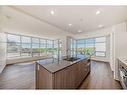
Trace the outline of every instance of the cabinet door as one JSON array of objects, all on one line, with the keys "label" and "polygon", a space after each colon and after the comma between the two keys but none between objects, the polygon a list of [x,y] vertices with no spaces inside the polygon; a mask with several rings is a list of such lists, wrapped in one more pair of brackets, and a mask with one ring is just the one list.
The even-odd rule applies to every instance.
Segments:
[{"label": "cabinet door", "polygon": [[49,72],[44,68],[40,65],[38,64],[36,64],[36,88],[39,89],[52,89],[53,88],[53,84],[52,81],[53,77],[52,73]]},{"label": "cabinet door", "polygon": [[91,68],[90,61],[89,59],[82,62],[85,63],[83,65],[83,69],[82,67],[83,73],[83,80],[85,78],[90,71]]},{"label": "cabinet door", "polygon": [[68,67],[62,70],[55,73],[54,78],[54,88],[57,89],[75,89],[76,87],[75,83],[76,81],[77,73],[76,75],[77,69],[77,65],[75,64],[73,65]]},{"label": "cabinet door", "polygon": [[83,61],[80,61],[77,65],[78,68],[77,71],[76,84],[77,87],[80,85],[84,77],[84,67],[85,69]]},{"label": "cabinet door", "polygon": [[76,81],[76,86],[79,86],[81,83],[85,78],[90,71],[90,61],[88,60],[84,60],[79,63],[78,64],[77,76]]}]

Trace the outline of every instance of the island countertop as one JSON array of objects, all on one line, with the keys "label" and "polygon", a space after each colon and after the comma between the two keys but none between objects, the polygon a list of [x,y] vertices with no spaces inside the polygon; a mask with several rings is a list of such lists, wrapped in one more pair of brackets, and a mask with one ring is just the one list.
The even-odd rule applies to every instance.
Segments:
[{"label": "island countertop", "polygon": [[74,61],[60,60],[59,61],[52,58],[48,59],[40,60],[39,59],[36,63],[40,65],[50,72],[50,73],[54,73],[65,68],[75,64],[78,64],[80,61],[89,59],[89,57],[88,57],[82,56],[84,57],[76,57],[79,58],[78,60]]}]

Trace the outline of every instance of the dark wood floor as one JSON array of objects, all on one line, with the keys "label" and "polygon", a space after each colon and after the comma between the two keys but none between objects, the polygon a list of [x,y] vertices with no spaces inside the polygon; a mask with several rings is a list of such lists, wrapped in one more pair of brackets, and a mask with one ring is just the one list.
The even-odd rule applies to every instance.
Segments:
[{"label": "dark wood floor", "polygon": [[86,78],[83,82],[80,88],[81,89],[122,89],[122,88],[119,82],[114,80],[113,77],[113,72],[111,70],[110,65],[109,63],[99,62],[92,61],[91,68],[91,72]]},{"label": "dark wood floor", "polygon": [[23,63],[21,64],[10,65],[6,66],[6,67],[3,72],[4,73],[0,74],[0,89],[35,89],[35,64],[27,64],[29,63],[25,64]]},{"label": "dark wood floor", "polygon": [[[0,89],[35,89],[35,64],[23,64],[25,63],[22,64],[8,65],[5,69],[1,75],[0,73]],[[83,82],[80,88],[81,89],[121,89],[121,84],[120,86],[119,82],[115,81],[113,78],[112,73],[110,68],[109,63],[97,62],[93,61],[91,65],[91,72]]]}]

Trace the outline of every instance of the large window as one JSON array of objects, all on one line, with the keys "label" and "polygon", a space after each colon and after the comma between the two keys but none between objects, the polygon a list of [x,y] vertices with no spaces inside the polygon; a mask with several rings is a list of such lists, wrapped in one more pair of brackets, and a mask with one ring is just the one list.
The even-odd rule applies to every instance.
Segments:
[{"label": "large window", "polygon": [[86,45],[84,51],[86,55],[90,55],[91,56],[95,54],[95,39],[93,38],[89,39],[84,40],[86,41],[85,44]]},{"label": "large window", "polygon": [[[58,41],[56,42],[54,40],[50,40],[39,38],[25,36],[19,35],[7,34],[7,57],[10,58],[20,57],[37,56],[43,56],[47,54],[50,55],[56,55],[57,57],[58,53],[58,48],[60,48]],[[54,43],[54,41],[55,42],[55,46]]]},{"label": "large window", "polygon": [[77,40],[77,54],[86,54],[84,53],[85,45],[85,40],[84,39],[82,40]]},{"label": "large window", "polygon": [[21,56],[31,56],[31,37],[21,36]]},{"label": "large window", "polygon": [[57,59],[58,58],[59,50],[58,51],[59,45],[58,46],[59,40],[55,40],[54,43],[54,49],[53,53],[55,53],[53,55],[55,56],[53,57]]},{"label": "large window", "polygon": [[106,37],[100,37],[95,39],[96,43],[95,46],[96,52],[96,56],[100,56],[105,57],[106,55]]},{"label": "large window", "polygon": [[32,55],[35,56],[39,56],[40,54],[40,48],[39,50],[40,47],[39,38],[32,38]]},{"label": "large window", "polygon": [[76,40],[71,38],[70,40],[71,42],[70,51],[71,57],[75,57],[76,55]]},{"label": "large window", "polygon": [[89,56],[93,55],[97,56],[106,57],[106,37],[100,37],[96,38],[92,38],[86,39],[77,40],[77,54],[87,55],[91,55]]},{"label": "large window", "polygon": [[21,48],[20,40],[20,36],[8,34],[7,37],[7,50],[8,54],[7,52],[7,57],[19,57],[20,55],[20,46]]},{"label": "large window", "polygon": [[49,55],[53,55],[53,40],[47,40],[47,54]]},{"label": "large window", "polygon": [[63,41],[59,40],[58,45],[58,50],[59,58],[62,59],[62,42]]},{"label": "large window", "polygon": [[40,55],[42,56],[46,54],[46,40],[44,39],[40,39]]},{"label": "large window", "polygon": [[89,56],[94,55],[95,50],[94,46],[95,44],[95,40],[93,39],[84,39],[82,40],[77,40],[77,54],[80,54],[91,55]]}]

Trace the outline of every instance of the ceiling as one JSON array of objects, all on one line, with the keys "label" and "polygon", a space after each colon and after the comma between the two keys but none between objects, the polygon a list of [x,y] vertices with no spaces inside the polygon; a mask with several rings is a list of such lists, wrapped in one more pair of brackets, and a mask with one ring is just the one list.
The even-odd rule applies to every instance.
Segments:
[{"label": "ceiling", "polygon": [[[80,32],[86,32],[95,30],[99,28],[107,27],[124,21],[127,20],[127,6],[10,6],[10,8],[12,8],[25,14],[34,17],[36,19],[43,21],[54,26],[66,31],[76,34]],[[97,15],[96,12],[98,11],[101,13]],[[51,14],[51,11],[55,12],[53,13],[55,14]],[[73,24],[71,26],[67,25],[69,24]]]}]

